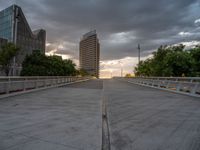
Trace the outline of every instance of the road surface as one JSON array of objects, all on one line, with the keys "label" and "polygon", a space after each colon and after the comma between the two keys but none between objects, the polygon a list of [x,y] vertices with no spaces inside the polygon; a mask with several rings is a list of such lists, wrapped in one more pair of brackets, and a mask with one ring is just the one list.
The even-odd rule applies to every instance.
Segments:
[{"label": "road surface", "polygon": [[[101,97],[102,91],[101,89],[102,81],[89,81],[87,84],[87,88],[85,88],[85,83],[81,83],[58,88],[55,88],[41,91],[8,98],[0,99],[0,150],[84,150],[90,149],[92,150],[101,149],[102,116],[101,111]],[[78,84],[79,88],[76,88]]]},{"label": "road surface", "polygon": [[101,148],[115,150],[200,150],[200,99],[164,91],[141,86],[121,81],[111,79],[109,80],[94,80],[70,85],[17,96],[3,99],[0,100],[0,150],[100,150]]},{"label": "road surface", "polygon": [[106,99],[107,103],[108,118],[110,135],[111,150],[200,150],[200,99],[173,93],[168,92],[160,90],[144,87],[121,81],[111,80],[107,80],[104,84],[104,98]]}]

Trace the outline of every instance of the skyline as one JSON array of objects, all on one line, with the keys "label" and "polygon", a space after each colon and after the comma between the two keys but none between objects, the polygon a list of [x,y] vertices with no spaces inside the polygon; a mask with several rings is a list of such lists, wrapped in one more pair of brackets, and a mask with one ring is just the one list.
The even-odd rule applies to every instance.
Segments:
[{"label": "skyline", "polygon": [[[87,2],[77,1],[64,1],[60,0],[59,3],[51,0],[37,0],[33,2],[28,2],[24,0],[18,0],[17,5],[21,6],[33,30],[42,27],[47,31],[47,54],[56,54],[61,55],[65,58],[72,58],[77,64],[78,60],[78,56],[80,36],[81,35],[93,29],[97,29],[101,45],[101,75],[110,76],[110,72],[113,72],[113,75],[120,75],[120,68],[119,61],[123,62],[123,66],[124,74],[133,70],[135,64],[137,64],[137,46],[139,42],[141,45],[141,55],[142,59],[149,57],[151,53],[161,45],[171,45],[179,43],[183,43],[189,46],[197,44],[200,37],[200,2],[199,0],[172,1],[158,1],[154,4],[148,1],[115,1],[111,0],[107,1],[103,0],[91,0]],[[2,0],[0,0],[0,10],[1,10],[13,4],[13,1],[6,2]]]}]

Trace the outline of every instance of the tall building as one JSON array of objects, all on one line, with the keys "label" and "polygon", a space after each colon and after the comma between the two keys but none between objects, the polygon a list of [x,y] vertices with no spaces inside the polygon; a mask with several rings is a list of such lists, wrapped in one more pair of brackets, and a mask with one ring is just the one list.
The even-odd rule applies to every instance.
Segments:
[{"label": "tall building", "polygon": [[46,31],[42,29],[38,30],[32,32],[32,31],[20,7],[16,5],[13,5],[1,11],[0,12],[0,37],[8,40],[8,42],[11,42],[17,45],[21,50],[13,61],[13,69],[9,72],[11,72],[10,75],[19,75],[20,73],[21,65],[26,55],[32,54],[33,50],[41,50],[42,53],[45,53],[46,37]]},{"label": "tall building", "polygon": [[99,78],[99,63],[100,51],[100,47],[99,40],[97,36],[96,30],[89,32],[83,35],[82,40],[81,38],[79,49],[80,47],[79,56],[80,69],[84,69],[86,71],[91,75],[95,76],[95,77]]}]

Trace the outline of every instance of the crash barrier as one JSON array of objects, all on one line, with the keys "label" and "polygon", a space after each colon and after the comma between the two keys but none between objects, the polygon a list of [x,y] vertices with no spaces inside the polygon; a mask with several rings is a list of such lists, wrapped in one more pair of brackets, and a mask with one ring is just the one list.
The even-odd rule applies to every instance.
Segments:
[{"label": "crash barrier", "polygon": [[115,77],[115,79],[117,79],[140,85],[156,88],[161,89],[163,89],[179,93],[186,94],[191,96],[200,97],[200,77],[137,77],[125,78]]},{"label": "crash barrier", "polygon": [[77,77],[71,76],[73,77],[67,76],[61,76],[57,77],[53,76],[44,77],[38,76],[40,77],[0,77],[0,95],[16,93],[32,90],[38,89],[42,89],[54,87],[61,86],[72,83],[77,82],[86,81],[90,79],[90,77]]}]

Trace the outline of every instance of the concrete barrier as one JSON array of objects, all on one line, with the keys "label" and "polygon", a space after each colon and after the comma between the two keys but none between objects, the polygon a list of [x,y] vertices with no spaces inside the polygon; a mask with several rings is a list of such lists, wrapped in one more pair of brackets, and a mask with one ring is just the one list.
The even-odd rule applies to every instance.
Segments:
[{"label": "concrete barrier", "polygon": [[142,77],[128,78],[124,78],[116,77],[114,78],[120,80],[124,81],[128,81],[127,82],[136,84],[150,87],[160,89],[162,89],[175,92],[178,93],[184,94],[197,97],[200,97],[200,77]]},{"label": "concrete barrier", "polygon": [[90,77],[73,77],[65,76],[55,77],[51,76],[53,77],[0,77],[0,98],[8,97],[9,96],[16,95],[22,93],[26,93],[31,91],[35,91],[39,90],[44,89],[55,87],[63,86],[64,85],[73,83],[77,82],[86,81],[90,79]]}]

